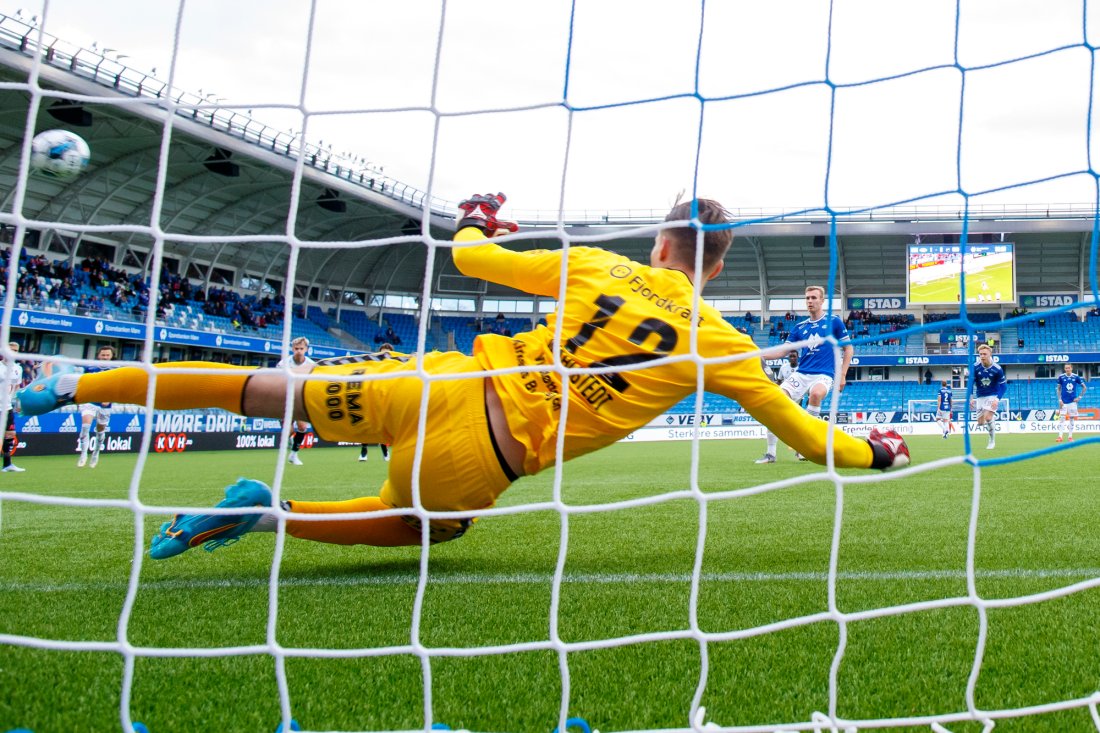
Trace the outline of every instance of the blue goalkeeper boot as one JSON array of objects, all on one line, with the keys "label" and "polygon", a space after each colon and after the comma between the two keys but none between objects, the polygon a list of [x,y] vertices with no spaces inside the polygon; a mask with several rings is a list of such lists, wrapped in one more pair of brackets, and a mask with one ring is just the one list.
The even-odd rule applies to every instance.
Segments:
[{"label": "blue goalkeeper boot", "polygon": [[26,386],[15,393],[15,399],[21,414],[29,416],[44,414],[63,406],[73,403],[73,395],[58,395],[57,386],[58,382],[62,376],[75,372],[75,368],[69,365],[55,365],[50,375],[38,377]]},{"label": "blue goalkeeper boot", "polygon": [[[198,514],[194,515],[176,514],[170,522],[165,522],[151,541],[149,555],[153,560],[165,559],[180,554],[193,547],[201,545],[209,552],[225,545],[234,543],[253,528],[264,514]],[[242,478],[225,490],[226,498],[215,506],[221,508],[270,507],[272,499],[269,487],[258,481]]]}]

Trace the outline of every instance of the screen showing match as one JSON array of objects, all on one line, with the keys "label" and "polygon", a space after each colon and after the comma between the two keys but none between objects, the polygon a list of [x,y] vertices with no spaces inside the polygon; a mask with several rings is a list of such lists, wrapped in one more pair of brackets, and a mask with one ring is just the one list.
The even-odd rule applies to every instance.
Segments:
[{"label": "screen showing match", "polygon": [[962,246],[957,244],[912,244],[908,246],[908,265],[907,272],[908,302],[913,305],[926,304],[948,304],[957,305],[962,302],[962,284],[965,279],[965,295],[967,304],[1012,303],[1016,302],[1014,248],[1013,243],[968,244],[964,255]]}]

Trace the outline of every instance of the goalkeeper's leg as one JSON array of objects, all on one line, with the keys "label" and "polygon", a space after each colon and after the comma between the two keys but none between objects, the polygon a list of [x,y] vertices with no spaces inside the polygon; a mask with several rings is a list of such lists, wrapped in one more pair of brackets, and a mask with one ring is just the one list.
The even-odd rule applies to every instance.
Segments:
[{"label": "goalkeeper's leg", "polygon": [[[425,424],[420,424],[422,382],[417,378],[398,378],[368,382],[312,381],[302,394],[306,412],[315,416],[314,427],[331,440],[352,442],[362,435],[349,421],[322,409],[325,404],[379,406],[361,418],[363,424],[380,420],[390,439],[374,438],[370,442],[390,443],[388,475],[379,496],[340,501],[316,502],[290,501],[286,509],[301,514],[357,513],[417,507],[415,484],[419,489],[419,506],[429,511],[472,512],[491,507],[516,476],[510,475],[491,433],[486,408],[486,381],[483,377],[434,381],[431,385]],[[294,537],[335,544],[416,545],[421,543],[421,518],[415,512],[393,516],[318,521],[303,519],[287,520],[287,531]],[[429,538],[434,543],[460,538],[472,523],[473,516],[430,519]],[[479,369],[471,357],[459,354],[437,354],[425,358],[426,370],[453,374]],[[414,460],[418,442],[423,450],[418,481],[414,481]],[[366,384],[372,384],[369,394],[358,391]],[[402,372],[409,367],[394,367]]]},{"label": "goalkeeper's leg", "polygon": [[[486,407],[486,383],[484,378],[435,381],[430,389],[426,422],[420,429],[421,379],[398,378],[357,382],[313,380],[303,393],[304,410],[315,415],[314,428],[334,441],[392,441],[389,475],[379,495],[339,501],[286,501],[282,509],[303,515],[365,514],[361,517],[338,519],[287,519],[287,532],[296,538],[335,544],[387,546],[418,545],[422,542],[422,515],[410,510],[381,517],[368,515],[386,510],[421,508],[428,511],[466,513],[462,516],[430,518],[429,541],[442,542],[461,537],[474,520],[474,513],[491,506],[514,479],[490,433]],[[278,526],[274,515],[255,516],[243,523],[230,515],[194,515],[176,518],[154,538],[154,549],[171,538],[170,551],[153,551],[153,557],[168,557],[205,540],[212,532],[229,541],[247,532],[272,531]],[[459,354],[428,356],[426,368],[453,373],[478,369],[472,358]],[[381,420],[386,437],[359,438],[358,426]],[[355,424],[339,415],[337,407],[353,404],[368,408]],[[413,467],[418,443],[423,446],[419,480],[414,482]],[[354,364],[329,371],[336,376],[354,374]],[[252,506],[255,502],[227,504],[233,506]],[[331,406],[327,413],[320,408],[326,403]]]},{"label": "goalkeeper's leg", "polygon": [[[280,417],[285,403],[286,376],[275,372],[261,372],[251,367],[237,367],[211,362],[176,362],[156,365],[156,388],[153,407],[168,410],[214,407],[237,413],[260,417]],[[80,374],[68,369],[54,369],[52,373],[39,378],[16,393],[22,411],[28,415],[39,415],[71,403],[112,402],[145,405],[150,385],[147,370],[134,367],[121,367],[116,369],[90,374]],[[249,405],[245,393],[253,378],[267,388],[255,390],[262,399]],[[209,373],[178,374],[165,372],[169,369],[209,370]],[[284,393],[275,400],[267,399],[280,385]]]}]

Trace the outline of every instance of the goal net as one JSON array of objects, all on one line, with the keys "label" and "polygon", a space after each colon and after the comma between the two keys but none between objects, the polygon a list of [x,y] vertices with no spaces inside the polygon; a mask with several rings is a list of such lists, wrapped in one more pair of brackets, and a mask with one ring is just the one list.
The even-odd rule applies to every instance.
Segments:
[{"label": "goal net", "polygon": [[[843,316],[853,281],[893,297],[906,291],[904,250],[915,227],[960,250],[1016,222],[1047,219],[1076,231],[1062,250],[1044,240],[1017,260],[1013,284],[1079,283],[1070,299],[1003,316],[1002,326],[1078,324],[1097,306],[1097,183],[1091,156],[1096,8],[1066,3],[542,3],[80,3],[51,0],[0,16],[0,237],[5,258],[1,351],[7,364],[95,366],[93,346],[119,344],[123,363],[156,374],[157,363],[228,358],[271,367],[308,330],[314,357],[371,351],[387,339],[412,356],[451,346],[470,354],[476,335],[554,323],[561,296],[530,298],[458,273],[451,259],[457,200],[502,188],[522,229],[507,242],[519,249],[605,247],[646,263],[676,190],[733,205],[735,245],[706,295],[757,312],[740,326],[766,347],[766,315],[801,309],[806,285],[824,285],[828,312]],[[1100,730],[1096,669],[1097,545],[1088,472],[1092,437],[1068,445],[1011,434],[992,453],[915,433],[934,403],[909,400],[905,413],[914,466],[890,475],[815,466],[786,454],[757,465],[764,441],[700,439],[715,411],[702,389],[704,361],[694,343],[689,362],[701,377],[689,411],[660,416],[693,439],[620,443],[567,463],[562,428],[551,468],[519,480],[482,512],[429,511],[420,500],[418,475],[433,467],[421,444],[386,461],[374,446],[302,448],[301,466],[292,465],[294,413],[247,424],[196,412],[180,429],[153,409],[157,381],[119,429],[132,443],[79,470],[72,449],[82,414],[65,412],[59,455],[14,454],[23,472],[0,472],[0,730],[246,730],[413,731],[440,726],[477,731],[605,731]],[[407,547],[347,547],[292,538],[280,499],[335,501],[375,494],[393,465],[411,466],[416,518],[479,521],[458,541]],[[149,541],[173,514],[206,512],[240,475],[271,484],[277,532],[248,534],[234,546],[151,561]],[[78,132],[91,146],[90,167],[73,178],[44,177],[31,140],[50,127]],[[957,298],[930,294],[947,319],[903,327],[897,338],[957,326],[973,338],[982,331],[960,270]],[[895,414],[901,404],[851,405],[837,388],[823,407],[832,424],[860,436],[871,428],[841,414]],[[571,369],[564,344],[553,363],[527,365],[533,380],[592,381],[592,369]],[[885,332],[853,337],[857,357],[908,358],[876,349]],[[17,418],[24,442],[47,441],[49,417]],[[863,224],[884,241],[854,254],[849,232]],[[1035,362],[1011,361],[1011,400],[1036,399],[1015,385]],[[233,450],[197,452],[221,432],[235,431]],[[413,375],[423,394],[449,376],[419,369]],[[289,394],[308,377],[283,367]],[[314,522],[362,519],[355,511]],[[622,363],[595,370],[621,376]]]}]

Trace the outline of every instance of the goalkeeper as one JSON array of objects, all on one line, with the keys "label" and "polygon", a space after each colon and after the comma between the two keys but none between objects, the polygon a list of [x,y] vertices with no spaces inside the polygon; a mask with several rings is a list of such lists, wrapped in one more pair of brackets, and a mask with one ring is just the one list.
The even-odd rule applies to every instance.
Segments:
[{"label": "goalkeeper", "polygon": [[[379,495],[341,501],[285,501],[287,532],[294,537],[328,543],[391,546],[421,544],[423,511],[456,513],[457,517],[429,516],[429,540],[439,542],[455,539],[518,477],[537,473],[556,462],[559,429],[563,431],[565,461],[617,442],[671,407],[701,385],[706,390],[732,398],[782,440],[816,463],[825,463],[827,438],[831,430],[836,466],[889,469],[909,464],[909,450],[896,432],[875,431],[866,439],[853,437],[802,411],[760,370],[758,358],[733,358],[758,351],[756,345],[700,300],[697,313],[695,291],[720,272],[732,239],[726,209],[710,199],[696,201],[702,236],[692,222],[693,202],[677,204],[665,218],[674,225],[658,231],[647,265],[601,249],[577,246],[564,250],[513,252],[488,239],[517,226],[497,219],[504,195],[475,196],[463,202],[452,257],[463,274],[555,299],[565,278],[562,318],[513,337],[484,333],[475,340],[473,356],[452,352],[386,358],[373,354],[320,361],[306,380],[294,380],[293,418],[310,422],[320,437],[335,442],[391,444],[393,457]],[[156,409],[220,408],[254,417],[283,417],[289,372],[195,362],[156,365]],[[145,403],[148,389],[148,371],[132,366],[92,375],[54,374],[19,391],[23,413],[38,414],[72,402]],[[151,542],[150,557],[167,558],[203,543],[209,551],[250,531],[274,531],[275,513],[180,515],[163,525]],[[271,507],[271,492],[260,482],[242,479],[228,489],[219,507]],[[424,445],[419,477],[419,509],[415,509],[413,463],[418,439]],[[317,521],[304,515],[361,513],[357,518]],[[161,368],[211,368],[210,375],[163,372]],[[375,518],[369,513],[407,507],[410,512]],[[701,268],[696,272],[698,242],[702,242]],[[690,357],[694,352],[711,361],[701,365]],[[559,357],[567,378],[552,369]],[[423,396],[428,396],[423,425],[420,421]],[[425,388],[422,374],[438,377]],[[581,370],[618,367],[600,374]]]}]

